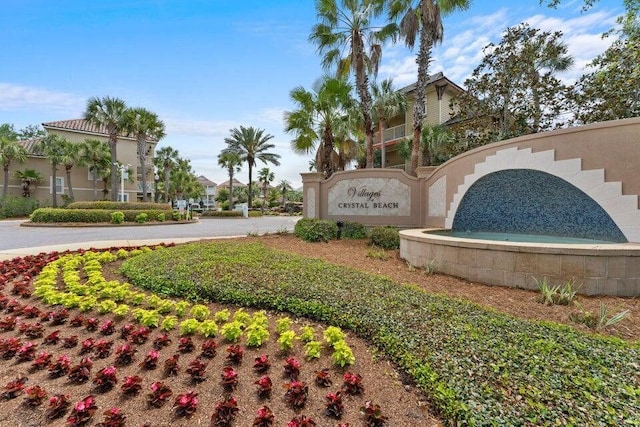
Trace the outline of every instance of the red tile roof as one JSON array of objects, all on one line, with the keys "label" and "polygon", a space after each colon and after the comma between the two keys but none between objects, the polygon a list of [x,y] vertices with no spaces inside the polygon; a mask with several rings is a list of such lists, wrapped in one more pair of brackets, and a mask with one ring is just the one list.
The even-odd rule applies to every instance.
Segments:
[{"label": "red tile roof", "polygon": [[[54,129],[80,132],[97,135],[108,136],[107,130],[105,126],[97,126],[84,119],[72,119],[70,120],[56,121],[41,124],[46,129]],[[134,138],[125,133],[120,133],[119,138],[135,139]],[[157,142],[153,139],[149,139],[148,142]]]},{"label": "red tile roof", "polygon": [[36,138],[32,139],[18,141],[27,151],[29,155],[33,156],[44,157],[43,150],[39,147],[39,143],[45,138]]}]

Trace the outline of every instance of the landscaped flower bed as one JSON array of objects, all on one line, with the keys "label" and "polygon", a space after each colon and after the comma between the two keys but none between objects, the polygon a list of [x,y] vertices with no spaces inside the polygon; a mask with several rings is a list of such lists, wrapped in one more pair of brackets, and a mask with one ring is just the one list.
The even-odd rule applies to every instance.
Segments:
[{"label": "landscaped flower bed", "polygon": [[[132,425],[201,425],[228,420],[234,425],[285,425],[295,419],[319,425],[336,425],[340,422],[363,426],[368,416],[360,413],[367,400],[381,395],[380,384],[388,390],[394,388],[402,398],[388,406],[391,412],[387,413],[384,402],[378,400],[383,412],[398,423],[405,423],[408,410],[414,425],[429,425],[415,404],[416,397],[387,375],[393,371],[389,368],[360,370],[370,362],[352,359],[348,354],[366,354],[365,344],[334,329],[328,329],[269,314],[173,300],[142,292],[132,286],[103,276],[103,264],[145,253],[150,249],[114,250],[106,252],[82,251],[79,255],[57,254],[1,264],[0,305],[5,326],[0,335],[1,366],[5,369],[0,411],[7,425]],[[327,393],[339,393],[343,386],[342,376],[363,371],[365,395],[343,400],[344,408],[340,421],[335,419],[335,409],[326,415]],[[327,389],[314,382],[318,370],[325,370],[333,385]],[[305,397],[289,398],[292,383],[305,382]],[[304,347],[310,342],[320,343],[319,352],[307,352]]]},{"label": "landscaped flower bed", "polygon": [[[564,326],[522,320],[485,309],[473,304],[425,293],[414,287],[400,285],[382,277],[369,275],[323,262],[295,256],[272,250],[260,244],[217,242],[206,244],[192,244],[150,254],[125,262],[123,269],[133,282],[166,293],[186,294],[228,303],[282,310],[349,328],[374,342],[378,348],[406,369],[430,397],[447,420],[477,425],[622,425],[640,420],[640,380],[638,373],[639,347],[617,339],[586,335]],[[376,401],[365,408],[375,417]],[[170,266],[171,275],[157,265]]]}]

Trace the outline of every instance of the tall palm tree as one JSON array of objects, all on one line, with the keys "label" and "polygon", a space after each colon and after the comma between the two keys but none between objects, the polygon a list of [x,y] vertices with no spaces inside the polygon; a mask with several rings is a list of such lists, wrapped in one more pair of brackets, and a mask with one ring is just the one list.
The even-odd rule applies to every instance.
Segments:
[{"label": "tall palm tree", "polygon": [[105,126],[108,135],[111,152],[111,201],[117,201],[118,185],[117,160],[117,142],[118,136],[126,126],[127,114],[126,116],[127,107],[125,101],[118,98],[107,97],[101,98],[92,97],[88,100],[84,116],[85,120],[96,126]]},{"label": "tall palm tree", "polygon": [[387,120],[399,114],[403,114],[407,107],[407,99],[405,94],[394,89],[392,79],[386,79],[379,83],[372,82],[371,87],[371,91],[373,99],[373,118],[378,124],[378,129],[380,137],[381,151],[381,168],[386,167],[386,153],[384,135],[384,127]]},{"label": "tall palm tree", "polygon": [[23,187],[23,191],[22,196],[27,198],[31,196],[31,185],[39,183],[43,181],[43,177],[41,173],[34,169],[27,168],[23,170],[19,170],[15,172],[14,176],[21,181]]},{"label": "tall palm tree", "polygon": [[133,108],[127,110],[126,131],[134,136],[137,142],[137,150],[140,163],[142,187],[143,202],[147,202],[146,179],[147,143],[150,139],[158,141],[165,136],[165,124],[158,118],[157,114],[151,112],[143,108]]},{"label": "tall palm tree", "polygon": [[60,162],[63,166],[66,172],[68,191],[70,201],[74,201],[73,186],[72,188],[71,173],[72,169],[75,165],[80,166],[84,166],[84,160],[82,156],[82,145],[68,141],[64,141],[62,148],[62,155]]},{"label": "tall palm tree", "polygon": [[410,174],[415,175],[418,164],[420,145],[420,139],[425,113],[426,92],[429,77],[428,68],[431,61],[431,51],[433,46],[442,42],[444,33],[442,22],[442,16],[457,10],[463,10],[468,8],[471,0],[392,0],[389,13],[392,20],[401,19],[399,29],[400,34],[409,48],[413,48],[419,37],[419,48],[416,60],[418,67],[418,74],[414,97],[413,140],[410,167]]},{"label": "tall palm tree", "polygon": [[285,112],[285,131],[294,135],[291,145],[294,152],[307,154],[320,142],[317,152],[317,165],[327,179],[339,168],[334,160],[334,150],[337,137],[345,135],[348,123],[345,117],[348,109],[352,107],[354,103],[350,93],[352,88],[345,79],[325,76],[313,83],[312,91],[308,91],[302,87],[296,87],[290,93],[290,97],[296,105],[297,110]]},{"label": "tall palm tree", "polygon": [[8,192],[9,168],[12,162],[25,163],[27,159],[27,151],[22,144],[3,135],[0,139],[0,162],[3,167],[4,177],[2,197],[4,198]]},{"label": "tall palm tree", "polygon": [[169,146],[162,148],[156,152],[156,156],[153,160],[154,164],[160,173],[161,171],[164,178],[164,185],[165,201],[167,204],[170,200],[169,190],[170,186],[170,177],[171,171],[176,165],[179,154],[178,151]]},{"label": "tall palm tree", "polygon": [[106,169],[110,169],[111,157],[108,143],[94,139],[85,139],[82,144],[81,156],[84,163],[89,165],[90,172],[92,170],[93,184],[93,196],[94,200],[98,200],[97,189],[97,184],[99,176],[103,176]]},{"label": "tall palm tree", "polygon": [[52,207],[57,208],[57,187],[56,183],[57,179],[57,167],[62,164],[65,154],[65,145],[69,143],[67,139],[56,134],[51,134],[39,141],[39,147],[51,164],[52,180]]},{"label": "tall palm tree", "polygon": [[229,179],[229,210],[233,205],[233,182],[235,173],[241,170],[242,161],[240,157],[239,153],[232,150],[226,149],[221,152],[218,156],[218,165],[226,169],[228,173]]},{"label": "tall palm tree", "polygon": [[277,166],[281,163],[277,160],[281,157],[279,154],[267,152],[276,146],[269,142],[273,137],[273,135],[265,134],[263,129],[258,129],[251,127],[246,128],[240,125],[240,129],[236,128],[230,130],[231,136],[225,139],[225,143],[227,143],[230,149],[238,153],[242,162],[246,162],[248,166],[248,175],[249,179],[248,188],[248,208],[251,209],[252,205],[252,170],[256,165],[256,161],[259,160],[266,164],[271,163]]},{"label": "tall palm tree", "polygon": [[276,178],[274,172],[270,171],[268,167],[263,167],[259,172],[258,176],[261,183],[262,190],[263,202],[261,206],[261,212],[264,212],[264,205],[266,201],[267,192],[269,184]]},{"label": "tall palm tree", "polygon": [[323,56],[322,63],[325,68],[337,66],[338,74],[344,76],[352,70],[355,76],[356,91],[360,99],[364,124],[367,167],[373,167],[373,136],[374,132],[371,114],[371,96],[368,83],[370,75],[376,76],[380,61],[383,42],[396,34],[397,28],[396,24],[388,24],[383,27],[374,26],[373,20],[382,13],[385,2],[378,0],[316,0],[316,12],[320,22],[313,27],[310,39],[318,46],[318,50]]},{"label": "tall palm tree", "polygon": [[286,192],[291,190],[293,188],[288,180],[281,180],[278,185],[279,190],[280,189],[282,197],[282,207],[284,210],[286,203]]}]

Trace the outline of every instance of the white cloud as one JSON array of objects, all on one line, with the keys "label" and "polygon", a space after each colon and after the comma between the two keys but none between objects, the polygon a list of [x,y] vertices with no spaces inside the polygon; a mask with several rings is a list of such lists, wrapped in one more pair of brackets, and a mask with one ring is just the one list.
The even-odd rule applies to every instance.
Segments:
[{"label": "white cloud", "polygon": [[34,110],[48,112],[58,112],[62,114],[72,114],[76,116],[84,110],[85,99],[73,94],[62,92],[57,92],[41,88],[9,83],[0,82],[0,110],[6,111],[25,110]]},{"label": "white cloud", "polygon": [[227,120],[199,120],[185,119],[169,118],[164,120],[167,130],[167,134],[196,137],[221,138],[228,136],[229,130],[240,125],[239,122]]}]

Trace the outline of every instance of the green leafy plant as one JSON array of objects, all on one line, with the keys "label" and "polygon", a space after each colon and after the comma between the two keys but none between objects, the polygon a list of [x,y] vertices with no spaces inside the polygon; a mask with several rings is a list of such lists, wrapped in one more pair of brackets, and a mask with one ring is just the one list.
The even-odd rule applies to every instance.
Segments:
[{"label": "green leafy plant", "polygon": [[238,341],[242,335],[243,331],[243,324],[237,321],[233,321],[224,324],[221,328],[220,332],[223,337],[229,342],[233,343]]},{"label": "green leafy plant", "polygon": [[165,213],[160,213],[156,216],[156,220],[160,222],[164,222],[166,219]]},{"label": "green leafy plant", "polygon": [[265,311],[261,310],[262,311],[256,311],[253,315],[251,320],[251,324],[261,326],[265,328],[268,328],[269,319],[268,318]]},{"label": "green leafy plant", "polygon": [[98,313],[102,314],[111,313],[114,311],[117,306],[117,303],[111,300],[104,300],[99,303],[98,308]]},{"label": "green leafy plant", "polygon": [[175,306],[175,302],[174,302],[170,300],[162,300],[156,309],[159,313],[164,315],[169,313],[173,310]]},{"label": "green leafy plant", "polygon": [[259,347],[263,345],[269,338],[270,334],[267,328],[260,324],[252,323],[246,330],[247,345],[251,347]]},{"label": "green leafy plant", "polygon": [[162,322],[160,327],[162,330],[169,331],[175,328],[178,323],[178,319],[176,316],[170,315],[164,318]]},{"label": "green leafy plant", "polygon": [[190,311],[190,315],[194,318],[199,321],[203,321],[209,317],[210,313],[210,311],[208,307],[204,305],[200,304],[197,304],[192,307]]},{"label": "green leafy plant", "polygon": [[198,332],[200,327],[200,323],[197,319],[191,318],[185,320],[181,322],[179,327],[181,336],[182,335],[190,335],[194,334]]},{"label": "green leafy plant", "polygon": [[307,343],[312,341],[315,340],[315,330],[312,326],[306,325],[301,328],[301,332],[300,333],[299,338],[303,343]]},{"label": "green leafy plant", "polygon": [[279,335],[280,335],[287,331],[291,328],[292,322],[290,318],[288,317],[284,317],[279,319],[276,321],[276,330]]},{"label": "green leafy plant", "polygon": [[303,218],[296,222],[294,229],[294,235],[305,241],[312,242],[319,242],[321,241],[326,242],[336,238],[338,229],[336,223],[333,221],[316,219],[314,218]]},{"label": "green leafy plant", "polygon": [[345,341],[338,341],[333,345],[334,350],[332,355],[332,359],[335,365],[342,367],[355,363],[355,357],[351,349]]},{"label": "green leafy plant", "polygon": [[574,281],[570,280],[565,284],[561,286],[560,285],[552,286],[547,282],[546,277],[541,280],[535,279],[537,285],[540,292],[539,300],[542,304],[549,305],[553,305],[557,304],[562,305],[570,305],[574,298],[577,292],[574,286]]},{"label": "green leafy plant", "polygon": [[322,343],[319,341],[309,341],[304,345],[305,351],[305,358],[308,360],[315,359],[319,359],[321,355]]},{"label": "green leafy plant", "polygon": [[135,221],[138,223],[146,223],[148,220],[149,219],[148,214],[144,213],[141,213],[135,216]]},{"label": "green leafy plant", "polygon": [[592,329],[601,330],[618,323],[625,319],[630,314],[629,310],[624,310],[614,314],[609,314],[609,308],[601,300],[599,303],[599,312],[596,314],[590,311],[586,311],[580,304],[576,303],[579,309],[579,312],[570,314],[570,319],[578,323],[580,323]]},{"label": "green leafy plant", "polygon": [[190,303],[186,301],[183,300],[176,303],[175,304],[174,308],[176,316],[180,317],[184,317],[188,308],[190,307]]},{"label": "green leafy plant", "polygon": [[211,320],[212,319],[208,319],[201,322],[200,328],[200,332],[207,338],[215,337],[217,335],[218,331],[218,327],[215,321]]},{"label": "green leafy plant", "polygon": [[149,327],[158,327],[160,323],[160,319],[161,317],[159,313],[155,310],[149,310],[138,308],[131,311],[132,315],[133,315],[134,319],[144,326]]},{"label": "green leafy plant", "polygon": [[111,213],[111,222],[114,224],[121,224],[124,222],[125,216],[123,212],[118,212],[120,211]]},{"label": "green leafy plant", "polygon": [[214,317],[214,321],[217,323],[223,323],[228,321],[230,317],[230,312],[228,309],[224,309],[215,313]]},{"label": "green leafy plant", "polygon": [[121,318],[125,317],[129,312],[130,311],[130,307],[128,305],[124,304],[120,304],[113,310],[113,314]]},{"label": "green leafy plant", "polygon": [[245,326],[245,327],[249,325],[252,321],[251,317],[244,309],[240,308],[234,312],[233,320],[239,322]]},{"label": "green leafy plant", "polygon": [[284,352],[288,352],[292,350],[294,345],[294,340],[296,339],[296,335],[294,331],[288,330],[281,333],[277,341],[279,345],[280,350]]},{"label": "green leafy plant", "polygon": [[400,242],[399,233],[397,229],[392,227],[376,227],[371,230],[369,238],[369,244],[388,250],[398,249]]},{"label": "green leafy plant", "polygon": [[369,248],[368,248],[366,257],[367,256],[369,258],[381,260],[386,260],[390,257],[385,249],[384,249],[377,246],[373,246]]},{"label": "green leafy plant", "polygon": [[329,346],[333,348],[337,342],[345,341],[346,336],[344,332],[339,328],[334,326],[330,326],[326,328],[323,334],[325,341]]}]

